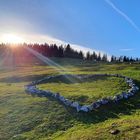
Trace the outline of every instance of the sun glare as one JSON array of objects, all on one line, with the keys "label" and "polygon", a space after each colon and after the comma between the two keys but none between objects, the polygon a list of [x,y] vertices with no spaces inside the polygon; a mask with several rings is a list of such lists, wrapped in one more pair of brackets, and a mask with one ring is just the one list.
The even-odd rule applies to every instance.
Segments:
[{"label": "sun glare", "polygon": [[3,43],[9,43],[16,44],[25,42],[23,38],[17,35],[13,34],[4,34],[2,39]]}]

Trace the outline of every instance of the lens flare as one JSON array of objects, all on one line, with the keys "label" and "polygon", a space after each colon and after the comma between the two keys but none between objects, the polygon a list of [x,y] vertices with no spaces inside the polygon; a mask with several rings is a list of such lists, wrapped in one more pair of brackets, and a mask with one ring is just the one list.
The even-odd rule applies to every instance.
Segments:
[{"label": "lens flare", "polygon": [[16,44],[25,42],[23,38],[18,35],[12,34],[4,34],[2,37],[2,42],[5,43],[9,43]]},{"label": "lens flare", "polygon": [[74,83],[73,78],[72,80],[71,76],[68,76],[68,75],[64,73],[71,73],[71,72],[67,70],[67,69],[56,63],[47,57],[44,56],[38,52],[29,47],[24,47],[24,48],[35,56],[43,62],[51,66],[55,69],[61,74],[65,74],[64,77],[65,75],[65,79],[66,78],[72,83]]}]

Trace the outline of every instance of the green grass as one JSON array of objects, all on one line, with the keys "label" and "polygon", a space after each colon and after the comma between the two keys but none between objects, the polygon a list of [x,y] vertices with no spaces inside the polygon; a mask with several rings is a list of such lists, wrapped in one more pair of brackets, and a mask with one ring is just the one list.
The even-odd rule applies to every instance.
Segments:
[{"label": "green grass", "polygon": [[[62,104],[52,98],[46,98],[34,97],[25,93],[24,89],[24,85],[34,80],[39,79],[45,76],[60,74],[55,69],[49,66],[37,65],[31,65],[30,67],[28,63],[28,66],[24,65],[15,67],[14,69],[5,68],[1,68],[0,73],[0,139],[3,140],[52,140],[102,140],[106,139],[109,140],[118,140],[122,139],[133,140],[139,140],[140,138],[140,93],[136,95],[128,100],[124,100],[119,103],[121,104],[115,104],[107,105],[98,109],[87,114],[83,113],[78,113],[74,110],[68,107],[63,106]],[[113,95],[126,89],[127,87],[122,79],[116,78],[106,78],[102,79],[101,78],[91,81],[86,81],[83,83],[75,83],[73,84],[62,81],[57,82],[57,81],[40,85],[42,89],[43,88],[62,93],[65,96],[74,100],[78,100],[82,103],[88,103],[101,97],[106,96]],[[121,64],[97,63],[83,62],[78,60],[68,59],[52,59],[55,60],[65,68],[70,71],[66,73],[77,74],[84,74],[107,73],[117,73],[128,76],[134,79],[136,83],[140,86],[140,64]],[[119,129],[120,133],[116,135],[113,135],[108,132],[112,129]],[[89,97],[84,101],[79,98],[83,96]]]},{"label": "green grass", "polygon": [[104,77],[99,76],[101,77],[96,77],[92,79],[88,79],[80,82],[76,82],[73,80],[74,82],[69,83],[63,80],[59,79],[55,80],[50,80],[52,81],[42,84],[41,83],[38,87],[41,89],[47,89],[56,93],[57,92],[58,92],[62,95],[74,101],[78,101],[82,104],[89,104],[96,100],[110,96],[112,96],[120,93],[123,91],[127,91],[127,89],[129,89],[128,85],[126,84],[124,80],[120,78],[108,77],[104,76]]}]

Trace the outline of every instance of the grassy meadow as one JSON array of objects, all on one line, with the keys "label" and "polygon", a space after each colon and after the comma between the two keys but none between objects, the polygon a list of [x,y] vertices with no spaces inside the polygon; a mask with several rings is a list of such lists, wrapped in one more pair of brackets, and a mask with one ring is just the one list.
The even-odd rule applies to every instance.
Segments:
[{"label": "grassy meadow", "polygon": [[73,79],[69,76],[72,79],[69,83],[69,80],[64,77],[62,78],[64,79],[57,78],[57,79],[55,78],[51,80],[50,80],[46,83],[41,84],[38,86],[39,88],[44,90],[46,89],[54,92],[55,93],[59,92],[60,93],[67,98],[72,100],[73,101],[77,101],[81,104],[91,104],[91,103],[96,101],[96,100],[117,94],[118,94],[124,91],[128,91],[126,90],[130,88],[128,86],[122,78],[109,77],[103,76],[98,76],[91,79],[86,79],[83,81],[76,81],[73,77]]},{"label": "grassy meadow", "polygon": [[[41,63],[32,62],[31,65],[22,64],[16,65],[13,67],[0,67],[0,140],[106,140],[126,140],[140,140],[140,92],[133,97],[128,100],[124,100],[120,102],[120,104],[110,104],[93,111],[89,113],[78,113],[74,110],[68,107],[66,107],[57,101],[51,98],[43,98],[35,96],[28,95],[24,90],[24,86],[30,82],[44,77],[50,75],[56,75],[60,73],[53,67],[45,65]],[[121,92],[128,88],[124,81],[118,78],[103,77],[92,80],[88,80],[80,83],[67,83],[60,80],[42,84],[38,85],[41,89],[47,89],[51,90],[55,92],[59,92],[66,97],[84,104],[90,103],[102,97],[111,96]],[[71,59],[58,59],[53,58],[52,60],[59,64],[66,69],[68,74],[93,74],[100,73],[121,74],[133,78],[140,88],[140,64],[120,64],[102,63],[88,62],[79,60]],[[117,135],[110,134],[110,130],[117,129],[120,131]]]}]

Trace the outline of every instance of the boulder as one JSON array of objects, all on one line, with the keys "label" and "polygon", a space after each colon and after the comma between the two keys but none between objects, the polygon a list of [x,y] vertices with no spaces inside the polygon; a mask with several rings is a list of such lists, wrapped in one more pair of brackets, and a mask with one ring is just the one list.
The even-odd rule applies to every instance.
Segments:
[{"label": "boulder", "polygon": [[87,112],[89,112],[89,106],[85,105],[83,105],[82,107],[81,105],[80,111]]},{"label": "boulder", "polygon": [[134,93],[132,92],[128,92],[129,96],[134,96]]},{"label": "boulder", "polygon": [[48,90],[44,90],[44,95],[47,96],[52,96],[53,94],[54,93],[50,93],[52,92]]},{"label": "boulder", "polygon": [[119,95],[114,96],[113,99],[114,102],[118,102],[119,100],[123,99],[123,96],[119,94]]},{"label": "boulder", "polygon": [[131,84],[133,84],[133,80],[131,79],[127,79],[129,78],[125,79],[126,83]]},{"label": "boulder", "polygon": [[77,112],[79,112],[81,108],[81,106],[79,104],[76,108]]},{"label": "boulder", "polygon": [[129,96],[127,93],[123,92],[122,91],[122,95],[124,99],[127,99]]},{"label": "boulder", "polygon": [[98,102],[94,102],[92,105],[94,110],[95,109],[96,109],[100,107],[100,104]]},{"label": "boulder", "polygon": [[136,86],[132,86],[132,88],[131,88],[134,92],[137,91],[137,87]]},{"label": "boulder", "polygon": [[136,85],[133,83],[129,83],[129,87],[132,87]]},{"label": "boulder", "polygon": [[65,105],[69,106],[73,103],[68,99],[65,99],[64,103]]},{"label": "boulder", "polygon": [[89,110],[92,111],[94,109],[93,104],[92,104],[88,106]]},{"label": "boulder", "polygon": [[71,105],[71,107],[77,108],[79,105],[79,103],[77,102],[73,102]]},{"label": "boulder", "polygon": [[65,98],[63,96],[59,96],[59,100],[63,102],[64,103],[65,102]]},{"label": "boulder", "polygon": [[60,95],[61,94],[57,93],[53,95],[55,96],[54,97],[57,99],[59,99]]},{"label": "boulder", "polygon": [[138,92],[139,88],[138,85],[137,87],[136,85],[135,87]]},{"label": "boulder", "polygon": [[46,97],[45,94],[45,93],[46,92],[42,91],[36,95],[40,96],[38,97]]},{"label": "boulder", "polygon": [[110,101],[106,98],[104,98],[100,100],[101,104],[104,105],[108,103]]},{"label": "boulder", "polygon": [[128,92],[131,92],[135,94],[136,93],[131,87],[131,90],[130,88]]},{"label": "boulder", "polygon": [[117,129],[113,130],[110,130],[110,133],[114,135],[118,134],[120,131]]}]

